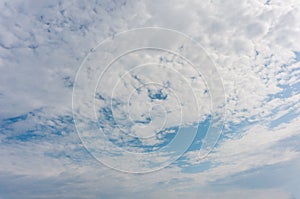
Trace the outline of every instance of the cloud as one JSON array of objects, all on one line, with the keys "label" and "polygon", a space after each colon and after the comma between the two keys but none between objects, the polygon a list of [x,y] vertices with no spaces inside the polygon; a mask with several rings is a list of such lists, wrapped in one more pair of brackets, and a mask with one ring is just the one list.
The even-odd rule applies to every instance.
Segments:
[{"label": "cloud", "polygon": [[[95,198],[101,196],[108,198],[120,198],[146,195],[150,198],[159,196],[172,197],[186,196],[191,198],[199,196],[199,191],[194,189],[190,195],[185,191],[192,187],[205,186],[210,189],[212,193],[203,193],[203,198],[236,197],[262,198],[263,194],[269,198],[292,198],[288,192],[276,189],[256,189],[258,190],[232,188],[232,191],[214,190],[210,183],[255,169],[290,161],[299,158],[299,151],[295,145],[284,145],[288,139],[296,138],[299,134],[299,58],[299,5],[298,1],[243,1],[238,3],[234,1],[150,1],[86,1],[47,1],[39,2],[1,1],[0,28],[0,150],[1,158],[0,162],[1,184],[0,197],[19,198],[20,194],[26,198],[51,198],[55,197],[74,198]],[[72,90],[76,73],[85,56],[103,39],[129,29],[143,26],[159,26],[184,32],[199,42],[215,64],[223,81],[226,97],[226,121],[224,133],[214,152],[205,160],[212,166],[195,173],[186,173],[179,160],[161,172],[146,175],[134,175],[120,174],[108,169],[92,158],[82,145],[75,131],[71,112]],[[176,90],[183,98],[189,114],[183,120],[187,126],[194,122],[196,116],[191,95],[186,85],[192,85],[197,100],[201,99],[203,115],[207,115],[210,110],[208,90],[203,79],[193,76],[195,72],[188,64],[180,66],[180,60],[169,54],[162,56],[153,54],[147,58],[140,55],[130,57],[130,62],[157,60],[171,68],[175,66],[179,74],[171,70],[149,67],[124,77],[116,89],[116,99],[115,118],[126,130],[140,136],[150,136],[161,124],[161,114],[165,111],[169,112],[170,119],[160,135],[142,143],[150,146],[165,143],[168,133],[172,134],[179,121],[175,95],[166,88]],[[108,103],[105,99],[115,83],[113,78],[123,74],[129,69],[119,64],[105,78],[106,88],[99,87],[97,105],[105,108]],[[151,85],[140,88],[140,96],[134,95],[132,99],[134,105],[130,112],[134,122],[129,125],[123,116],[125,104],[123,99],[132,90],[139,89],[139,85],[151,80],[160,81],[161,87]],[[190,150],[183,158],[188,167],[200,163],[196,151]],[[108,114],[111,110],[98,108],[103,128],[112,128]],[[145,114],[153,101],[163,105],[164,109],[156,106],[151,116]],[[155,126],[140,133],[141,124],[149,122],[149,117]],[[128,144],[129,137],[124,136],[124,143]],[[9,187],[17,187],[19,191],[15,192]],[[111,134],[112,138],[119,138],[117,134]],[[139,39],[133,37],[129,43]],[[145,149],[136,147],[137,152]],[[126,67],[129,62],[123,60]]]}]

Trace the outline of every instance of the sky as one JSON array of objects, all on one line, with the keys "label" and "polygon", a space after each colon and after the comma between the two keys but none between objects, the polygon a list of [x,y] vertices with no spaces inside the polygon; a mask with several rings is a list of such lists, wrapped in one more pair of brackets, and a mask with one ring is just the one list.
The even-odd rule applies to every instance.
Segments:
[{"label": "sky", "polygon": [[192,1],[122,0],[91,0],[79,1],[47,0],[41,1],[1,0],[0,8],[0,199],[66,198],[79,199],[173,198],[210,199],[252,198],[295,199],[300,198],[300,116],[300,2],[296,0],[246,0],[238,1],[230,0]]}]

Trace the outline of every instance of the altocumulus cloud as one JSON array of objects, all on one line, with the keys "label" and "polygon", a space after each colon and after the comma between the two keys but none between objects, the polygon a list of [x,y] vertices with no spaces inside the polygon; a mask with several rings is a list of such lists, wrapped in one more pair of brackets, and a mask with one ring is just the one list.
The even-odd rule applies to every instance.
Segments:
[{"label": "altocumulus cloud", "polygon": [[[24,1],[15,0],[0,2],[0,143],[0,198],[155,198],[159,197],[170,198],[270,198],[287,199],[300,197],[300,193],[295,185],[299,184],[299,154],[300,128],[299,124],[300,98],[299,70],[300,4],[297,0],[239,1],[128,1]],[[144,175],[121,173],[108,168],[96,161],[85,149],[76,132],[72,116],[72,91],[76,73],[85,56],[101,41],[122,31],[145,26],[155,26],[178,30],[190,36],[200,43],[215,64],[223,81],[226,105],[226,121],[222,135],[216,147],[206,159],[199,160],[198,155],[199,144],[196,140],[187,152],[179,160],[162,170]],[[171,99],[171,95],[165,95],[164,91],[154,87],[140,92],[153,100]],[[189,83],[200,89],[195,93],[206,105],[209,100],[205,97],[207,92],[204,82],[191,79]],[[134,88],[142,81],[139,76],[132,75],[123,80],[129,88]],[[185,89],[180,87],[180,78],[170,77],[173,86],[184,94]],[[168,74],[155,73],[150,70],[143,74],[163,79],[168,78]],[[166,140],[159,138],[151,140],[150,144],[158,144]],[[176,61],[165,57],[160,60],[164,63]],[[168,131],[171,135],[175,124],[171,122]],[[181,73],[189,75],[195,72],[183,69]],[[136,121],[138,123],[147,122],[147,116]],[[97,100],[101,104],[105,96],[99,95]],[[187,124],[193,123],[192,111],[191,118],[186,119]],[[203,112],[208,114],[209,110],[203,107]],[[262,180],[262,176],[268,176],[268,180]],[[118,92],[120,101],[123,93]],[[271,181],[281,181],[277,185]],[[175,106],[171,103],[170,110]],[[117,74],[123,71],[113,71]],[[277,174],[272,177],[269,173]]]}]

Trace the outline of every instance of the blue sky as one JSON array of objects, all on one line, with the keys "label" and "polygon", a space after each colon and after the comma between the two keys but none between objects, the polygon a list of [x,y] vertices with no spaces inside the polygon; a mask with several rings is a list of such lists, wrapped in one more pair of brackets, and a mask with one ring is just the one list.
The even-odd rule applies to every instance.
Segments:
[{"label": "blue sky", "polygon": [[0,199],[63,198],[190,198],[212,199],[217,198],[260,198],[291,199],[300,198],[298,186],[300,182],[300,132],[300,83],[300,48],[298,44],[300,36],[300,3],[295,0],[282,1],[278,0],[208,1],[108,1],[77,1],[47,0],[38,2],[31,0],[13,0],[0,2]]}]

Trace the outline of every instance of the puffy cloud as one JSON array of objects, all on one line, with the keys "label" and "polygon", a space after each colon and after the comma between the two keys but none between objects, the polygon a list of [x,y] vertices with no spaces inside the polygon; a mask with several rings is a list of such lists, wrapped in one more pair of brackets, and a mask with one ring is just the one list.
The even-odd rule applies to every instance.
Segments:
[{"label": "puffy cloud", "polygon": [[[276,0],[264,1],[192,1],[87,1],[47,1],[39,2],[14,0],[1,2],[0,27],[0,76],[1,160],[0,173],[10,173],[2,177],[1,184],[6,188],[8,184],[18,186],[25,198],[44,196],[43,191],[51,196],[84,198],[83,193],[90,198],[98,196],[120,198],[129,196],[131,191],[135,194],[150,192],[144,188],[151,186],[154,193],[149,198],[166,194],[158,188],[161,184],[170,190],[166,197],[189,196],[182,190],[187,189],[190,182],[197,186],[256,168],[280,163],[298,158],[298,152],[294,146],[279,147],[280,143],[297,136],[299,131],[299,57],[299,13],[299,4],[296,0],[280,1]],[[207,158],[214,166],[199,173],[193,174],[184,173],[179,161],[163,171],[140,177],[118,174],[103,167],[94,162],[83,149],[74,130],[71,115],[72,89],[76,72],[85,57],[100,41],[121,31],[143,26],[158,26],[174,29],[187,34],[199,42],[215,64],[223,81],[226,97],[226,118],[225,133],[214,152]],[[194,88],[197,100],[201,99],[203,115],[207,114],[210,110],[204,79],[192,77],[195,73],[190,67],[182,67],[177,60],[168,55],[162,57],[153,55],[146,57],[132,56],[130,61],[160,60],[165,65],[176,68],[179,74],[164,68],[164,71],[146,68],[131,75],[125,76],[116,89],[116,102],[120,104],[114,115],[120,125],[126,120],[122,116],[125,105],[123,99],[131,90],[138,89],[142,82],[148,82],[154,79],[164,86],[169,84],[165,79],[169,79],[170,88],[175,90],[183,96],[189,115],[183,119],[185,124],[192,124],[195,120],[194,102],[188,93],[187,84]],[[132,95],[133,106],[130,113],[134,121],[130,131],[139,136],[150,136],[161,124],[161,113],[168,111],[170,117],[165,127],[175,127],[178,123],[175,95],[153,85],[140,90],[140,96]],[[239,197],[260,198],[263,193],[272,198],[292,198],[289,194],[276,190],[242,190],[219,193],[226,198]],[[165,107],[156,106],[151,116],[155,125],[139,134],[140,124],[149,120],[145,111],[151,104],[151,98],[159,102]],[[118,66],[105,79],[106,85],[116,85],[112,77],[124,74],[128,68]],[[60,186],[57,182],[64,183],[77,182],[61,189],[85,191],[68,194],[61,190],[55,195],[53,187]],[[109,103],[99,99],[107,97],[112,87],[108,86],[99,90],[100,95],[96,102],[101,107]],[[185,157],[188,164],[198,162],[198,151],[189,151]],[[143,141],[147,145],[154,145],[165,141],[159,134],[156,138]],[[25,183],[30,182],[41,189],[40,194],[34,195]],[[4,197],[18,198],[10,191],[0,191]],[[207,193],[202,197],[219,198],[218,193]],[[93,190],[81,185],[92,179]],[[108,178],[114,178],[101,183],[101,188],[94,185]],[[112,196],[113,188],[120,187],[119,192]],[[191,77],[186,84],[181,77]],[[111,124],[101,120],[107,129]],[[159,100],[158,98],[168,98],[168,103]],[[195,194],[191,193],[190,198],[198,196],[197,189]],[[174,182],[174,176],[178,176],[178,181]],[[126,121],[123,127],[128,128]],[[166,131],[173,133],[171,128]],[[124,138],[128,144],[128,137]]]}]

